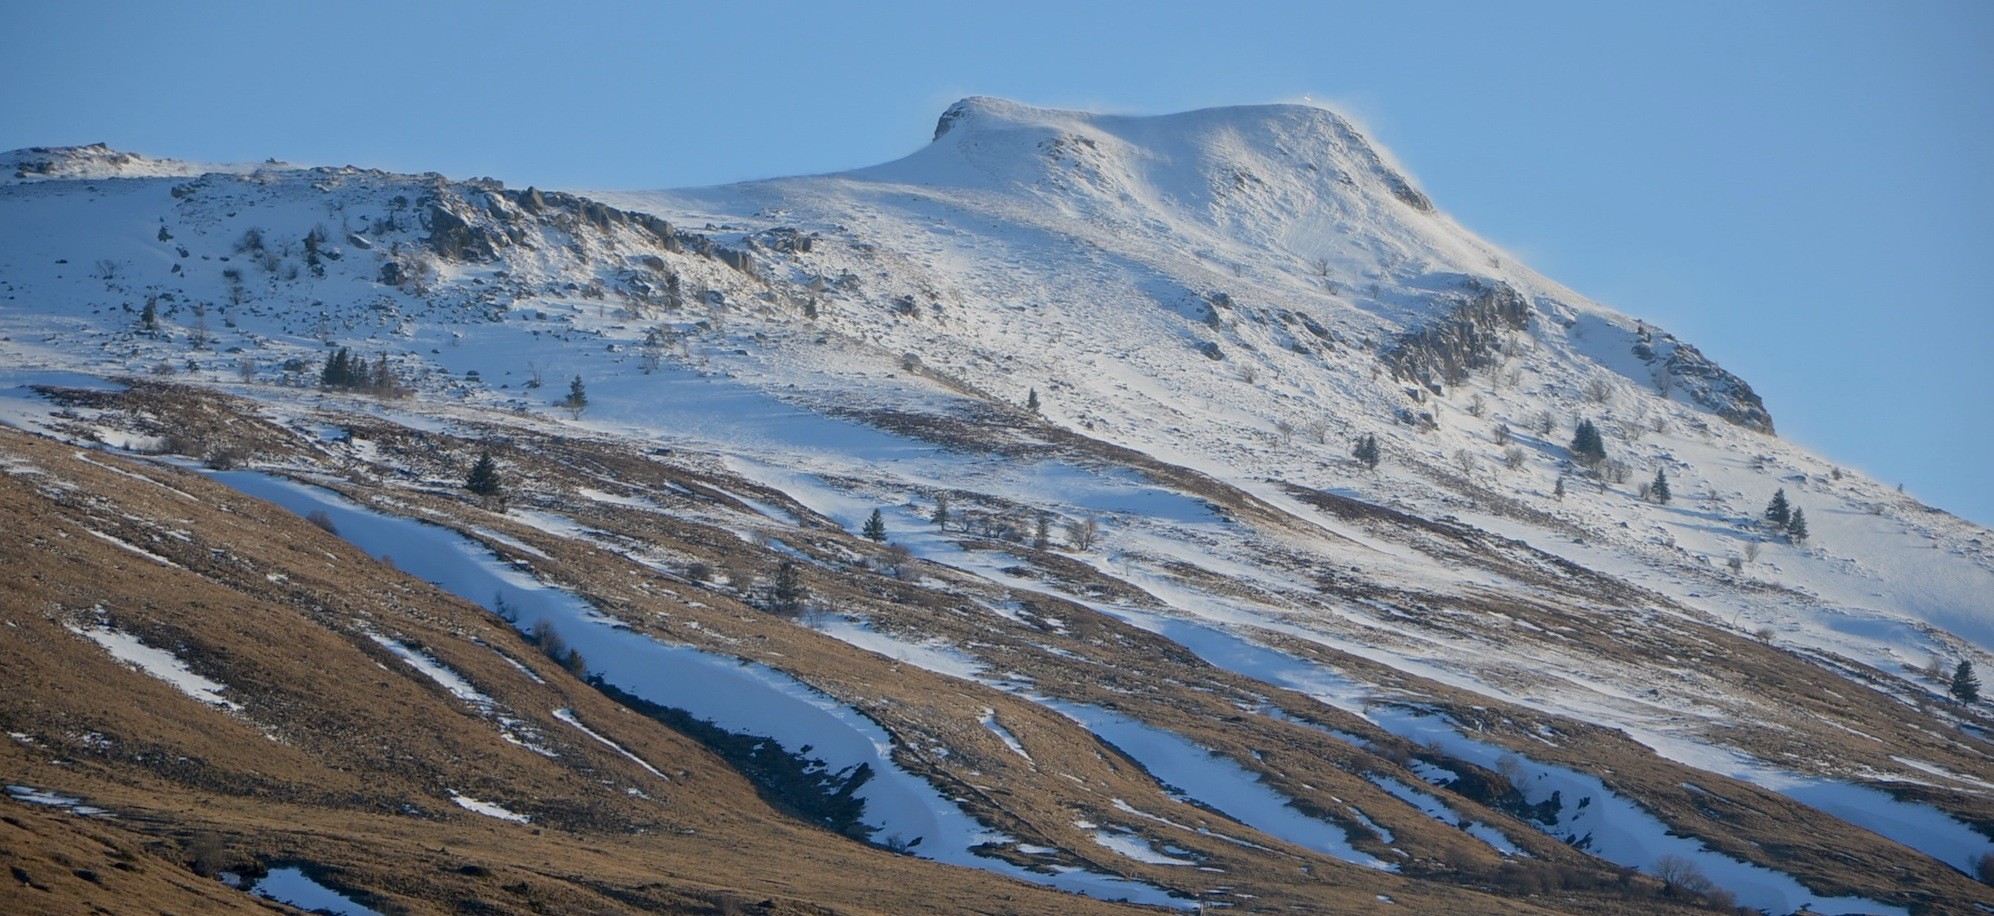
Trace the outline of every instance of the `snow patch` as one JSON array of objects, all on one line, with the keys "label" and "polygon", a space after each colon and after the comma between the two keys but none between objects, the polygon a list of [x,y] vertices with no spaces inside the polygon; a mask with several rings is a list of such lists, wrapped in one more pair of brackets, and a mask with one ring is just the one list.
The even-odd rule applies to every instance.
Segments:
[{"label": "snow patch", "polygon": [[170,652],[146,645],[132,635],[106,626],[85,627],[69,625],[70,631],[91,640],[104,648],[115,658],[167,683],[193,699],[234,712],[242,711],[241,705],[222,696],[222,691],[228,689],[225,685],[195,673],[180,659]]},{"label": "snow patch", "polygon": [[483,801],[451,791],[451,800],[461,807],[479,814],[498,819],[521,824],[530,823],[530,817],[513,812],[497,804]]}]

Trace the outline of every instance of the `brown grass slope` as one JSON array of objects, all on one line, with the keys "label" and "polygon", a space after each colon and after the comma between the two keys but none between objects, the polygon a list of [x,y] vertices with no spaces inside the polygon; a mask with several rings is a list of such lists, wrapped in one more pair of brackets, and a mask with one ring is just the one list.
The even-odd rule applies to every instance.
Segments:
[{"label": "brown grass slope", "polygon": [[[5,582],[0,584],[1,729],[19,737],[0,743],[4,781],[79,797],[113,817],[83,817],[7,799],[4,855],[32,879],[0,889],[0,910],[65,912],[215,909],[257,904],[205,875],[308,862],[325,882],[387,912],[720,911],[769,900],[775,912],[1112,912],[1114,906],[854,844],[774,813],[741,777],[692,741],[619,707],[541,657],[498,620],[363,556],[301,519],[181,472],[135,464],[0,429],[0,528]],[[222,712],[122,663],[69,627],[103,623],[175,652],[194,672],[222,683],[242,711]],[[419,647],[482,689],[513,724],[458,700],[376,645],[367,630]],[[551,716],[561,707],[667,774],[666,783]],[[531,826],[492,820],[453,805],[452,790],[532,816]],[[559,756],[547,756],[504,739],[502,726]],[[501,654],[536,670],[540,684],[519,673]]]},{"label": "brown grass slope", "polygon": [[[253,404],[196,390],[143,385],[129,394],[87,396],[138,430],[201,429],[181,445],[274,464],[382,507],[483,537],[493,552],[656,636],[774,665],[864,712],[896,738],[896,759],[1023,844],[1058,847],[1051,857],[1008,845],[992,852],[1022,864],[1081,865],[1260,911],[1367,908],[1380,892],[1424,909],[1646,912],[1695,902],[1658,896],[1659,885],[1553,842],[1524,823],[1504,777],[1406,742],[1320,702],[1206,665],[1179,646],[1093,610],[1078,600],[1160,609],[1164,603],[1067,555],[963,536],[964,547],[1010,553],[1026,591],[917,561],[907,562],[697,455],[661,456],[515,424],[454,437],[346,413],[325,415],[361,442],[344,445],[256,419]],[[497,620],[389,571],[296,519],[182,474],[22,440],[72,462],[83,497],[43,484],[42,498],[89,506],[96,486],[133,473],[204,498],[162,501],[86,515],[99,532],[171,558],[208,585],[309,609],[340,672],[386,667],[475,727],[477,737],[405,744],[378,737],[394,724],[282,700],[287,670],[254,665],[287,636],[243,628],[262,647],[218,680],[254,682],[276,719],[310,721],[312,733],[280,736],[364,787],[313,778],[314,792],[346,792],[405,830],[412,818],[381,806],[415,797],[424,817],[468,818],[502,837],[520,829],[456,811],[450,789],[532,815],[546,837],[570,830],[607,848],[668,832],[674,823],[647,801],[602,790],[597,766],[641,786],[647,774],[598,747],[568,748],[578,736],[545,712],[563,705],[661,767],[660,740],[726,775],[724,767],[676,734],[630,716],[552,668]],[[1674,652],[1695,660],[1700,676],[1730,685],[1769,753],[1831,753],[1835,729],[1859,726],[1890,741],[1857,757],[1915,749],[1918,757],[1974,773],[1981,758],[1893,694],[1721,630],[1637,608],[1646,596],[1587,587],[1591,573],[1547,566],[1525,546],[1339,505],[1337,512],[1392,535],[1449,544],[1452,558],[1490,557],[1517,589],[1434,595],[1344,577],[1308,578],[1307,522],[1259,518],[1277,510],[1259,503],[1247,515],[1281,532],[1298,585],[1269,585],[1178,564],[1170,572],[1199,589],[1311,614],[1343,601],[1390,608],[1414,626],[1457,640],[1516,638],[1499,620],[1520,620],[1571,635],[1579,650],[1634,666]],[[1310,641],[1263,632],[1254,638],[1381,687],[1398,701],[1450,716],[1524,755],[1598,774],[1672,825],[1732,855],[1794,873],[1819,893],[1856,893],[1934,913],[1989,901],[1985,889],[1933,860],[1758,788],[1668,763],[1618,733],[1430,682]],[[812,604],[917,642],[936,638],[1046,695],[1102,707],[1185,736],[1251,771],[1310,813],[1344,827],[1360,850],[1401,864],[1402,875],[1382,874],[1283,843],[1166,792],[1141,767],[1062,717],[1006,691],[931,673],[856,649],[764,609],[776,565],[799,557]],[[1510,861],[1380,791],[1367,776],[1421,785],[1406,766],[1420,758],[1472,776],[1444,799],[1462,815],[1497,827],[1535,858]],[[592,533],[561,538],[474,503],[460,487],[471,461],[488,446],[501,458],[517,503],[570,518]],[[501,711],[469,711],[353,630],[360,622],[442,660],[494,698]],[[1132,862],[1097,846],[1079,818],[1182,850],[1212,872]],[[213,655],[189,621],[112,610],[113,620],[193,661]],[[561,764],[499,739],[520,770],[464,765],[507,719],[561,754]],[[184,502],[212,502],[238,527],[218,555]],[[87,533],[54,538],[142,568],[153,562]],[[789,831],[823,845],[828,835],[776,818],[740,825],[741,832]],[[1030,751],[1026,762],[980,723],[987,710]],[[494,649],[540,669],[549,684],[532,688]],[[1984,822],[1983,801],[1947,792],[1947,807]],[[807,883],[789,886],[801,900],[850,900]],[[765,518],[730,493],[776,507],[789,518]],[[666,787],[657,805],[691,804]],[[304,793],[282,804],[334,805]],[[269,739],[252,728],[228,741]],[[569,766],[598,756],[577,779]],[[584,488],[626,501],[586,499]]]}]

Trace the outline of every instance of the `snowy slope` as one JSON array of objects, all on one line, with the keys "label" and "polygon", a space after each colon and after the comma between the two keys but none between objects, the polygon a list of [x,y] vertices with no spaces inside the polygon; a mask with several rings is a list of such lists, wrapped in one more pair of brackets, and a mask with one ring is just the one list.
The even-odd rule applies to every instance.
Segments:
[{"label": "snowy slope", "polygon": [[[880,320],[867,329],[882,345],[1016,403],[1037,387],[1053,420],[1243,485],[1268,477],[1349,491],[1430,514],[1453,514],[1587,564],[1633,575],[1646,586],[1747,629],[1770,624],[1790,639],[1888,668],[1994,647],[1994,618],[1983,599],[1994,579],[1985,531],[1925,508],[1787,443],[1712,415],[1754,408],[1716,397],[1701,359],[1669,359],[1683,344],[1532,273],[1437,212],[1371,146],[1331,112],[1297,106],[1219,109],[1155,118],[1107,117],[970,98],[946,112],[934,143],[901,161],[857,172],[691,191],[596,196],[686,222],[715,222],[743,230],[790,225],[820,235],[799,274],[858,277],[871,300],[913,298],[917,320]],[[1514,288],[1530,307],[1526,328],[1502,330],[1489,366],[1437,397],[1391,372],[1387,341],[1438,322],[1463,298],[1462,282]],[[1566,501],[1550,499],[1575,417],[1601,421],[1630,477],[1607,493],[1572,480]],[[1810,511],[1814,536],[1808,545],[1765,544],[1738,590],[1725,563],[1767,537],[1750,523],[1778,487]],[[1348,441],[1376,432],[1398,456],[1375,478],[1347,468]],[[1678,498],[1664,507],[1626,498],[1661,468]],[[1518,499],[1555,520],[1533,526],[1505,517],[1498,499]],[[1508,471],[1494,430],[1506,424],[1525,453],[1521,467]],[[1395,417],[1430,413],[1441,429],[1421,435]]]},{"label": "snowy slope", "polygon": [[[1944,685],[1915,674],[1934,659],[1994,664],[1994,536],[1781,440],[1750,388],[1669,335],[1545,279],[1449,220],[1377,149],[1333,113],[1298,105],[1227,108],[1139,119],[967,99],[945,112],[934,142],[902,160],[855,172],[680,191],[553,194],[349,169],[204,168],[87,148],[8,153],[18,177],[0,196],[0,415],[19,426],[64,430],[28,386],[63,374],[156,376],[249,394],[287,422],[325,410],[364,410],[411,428],[447,431],[500,422],[683,454],[802,508],[735,494],[759,518],[723,520],[746,543],[829,524],[855,532],[875,508],[910,553],[1011,589],[1043,593],[1173,639],[1213,666],[1296,690],[1392,731],[1439,742],[1432,721],[1375,710],[1400,698],[1396,675],[1623,732],[1667,761],[1764,785],[1966,870],[1987,846],[1959,821],[1985,812],[1991,775],[1971,719],[1941,709]],[[1891,737],[1838,753],[1836,742],[1883,731],[1866,713],[1807,708],[1754,694],[1754,665],[1724,657],[1746,636],[1946,724],[1943,765]],[[986,543],[1028,539],[1037,516],[1088,570],[1128,592],[1072,591]],[[941,673],[1019,694],[986,659],[963,662],[932,633],[886,639],[856,623],[825,628],[865,650],[952,660]],[[340,346],[387,365],[415,397],[379,401],[317,389],[319,366]],[[1859,784],[1930,789],[1944,804],[1867,820]],[[1579,419],[1600,424],[1613,465],[1598,475],[1574,466],[1567,446]],[[1807,513],[1812,537],[1796,544],[1760,521],[1778,489]],[[1369,433],[1385,453],[1375,471],[1352,460],[1351,443]],[[1648,868],[1667,844],[1624,840],[1628,864]],[[559,516],[521,512],[551,535],[591,537]],[[939,496],[954,504],[959,533],[930,524]],[[560,409],[571,379],[586,380],[586,411]],[[1667,503],[1639,498],[1659,470],[1674,493]],[[1102,534],[1090,548],[1065,533],[1091,520]],[[1766,904],[1791,907],[1805,894],[1782,888]]]}]

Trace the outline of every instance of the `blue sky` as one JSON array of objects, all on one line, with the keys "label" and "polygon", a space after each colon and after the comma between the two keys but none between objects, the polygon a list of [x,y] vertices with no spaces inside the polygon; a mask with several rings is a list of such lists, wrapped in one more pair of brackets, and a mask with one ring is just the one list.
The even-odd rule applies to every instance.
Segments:
[{"label": "blue sky", "polygon": [[843,169],[894,159],[925,143],[942,108],[965,94],[998,95],[1038,104],[1143,113],[1311,97],[1358,119],[1409,168],[1440,207],[1549,276],[1690,341],[1759,388],[1784,435],[1982,524],[1994,523],[1993,307],[1985,280],[1994,254],[1994,4],[1980,2],[1251,4],[1223,12],[1211,3],[927,3],[153,3],[0,4],[0,148],[97,142],[156,156],[374,166],[553,187],[670,187]]}]

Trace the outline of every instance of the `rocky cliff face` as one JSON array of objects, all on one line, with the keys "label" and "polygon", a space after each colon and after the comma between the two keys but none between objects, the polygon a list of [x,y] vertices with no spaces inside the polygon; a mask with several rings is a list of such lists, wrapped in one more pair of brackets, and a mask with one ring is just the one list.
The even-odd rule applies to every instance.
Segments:
[{"label": "rocky cliff face", "polygon": [[1516,289],[1501,283],[1491,286],[1470,280],[1470,298],[1443,312],[1439,318],[1404,334],[1388,346],[1380,356],[1398,379],[1416,382],[1436,394],[1443,394],[1446,386],[1465,383],[1472,372],[1497,364],[1503,355],[1505,337],[1529,328],[1532,311],[1530,305]]}]

